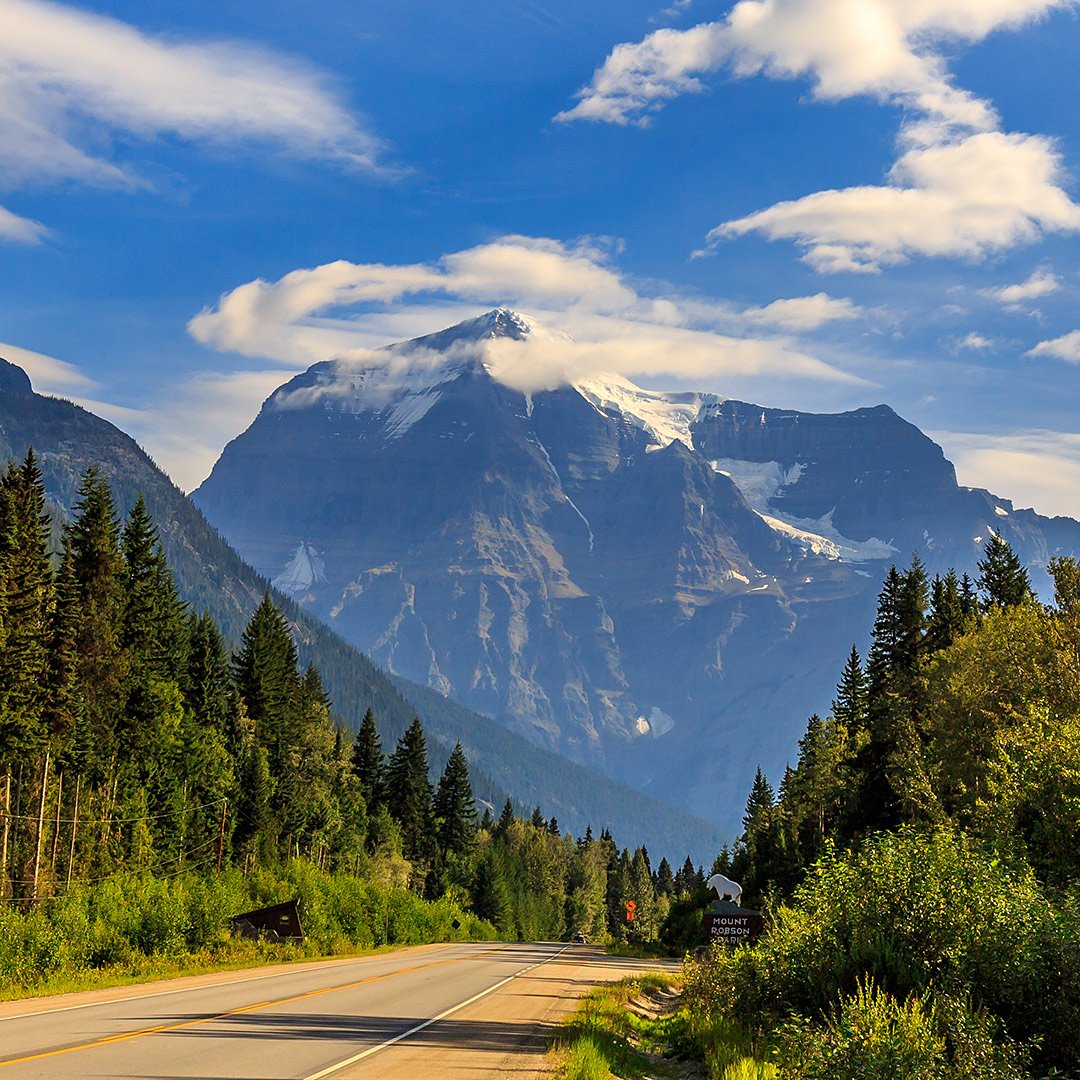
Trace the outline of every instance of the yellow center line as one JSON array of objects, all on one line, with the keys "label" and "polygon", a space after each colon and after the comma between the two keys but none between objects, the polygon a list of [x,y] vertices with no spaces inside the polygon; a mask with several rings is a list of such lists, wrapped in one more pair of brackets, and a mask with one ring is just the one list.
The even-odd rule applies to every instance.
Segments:
[{"label": "yellow center line", "polygon": [[344,984],[312,990],[300,994],[244,1006],[218,1014],[197,1019],[175,1023],[168,1023],[104,1037],[85,1043],[0,1061],[0,1068],[17,1064],[30,1062],[132,1040],[148,1036],[192,1027],[275,1006],[279,1006],[325,994],[349,989],[398,976],[447,965],[481,959],[504,951],[511,947],[507,945],[471,956],[431,962],[357,980]]}]

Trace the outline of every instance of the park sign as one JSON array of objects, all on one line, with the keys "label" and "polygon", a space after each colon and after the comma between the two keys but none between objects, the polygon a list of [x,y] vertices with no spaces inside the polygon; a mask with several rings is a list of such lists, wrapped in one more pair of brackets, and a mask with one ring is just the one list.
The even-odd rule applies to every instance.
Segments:
[{"label": "park sign", "polygon": [[755,942],[764,929],[764,919],[759,912],[743,908],[727,901],[717,901],[704,916],[702,925],[709,944],[720,943],[730,948]]}]

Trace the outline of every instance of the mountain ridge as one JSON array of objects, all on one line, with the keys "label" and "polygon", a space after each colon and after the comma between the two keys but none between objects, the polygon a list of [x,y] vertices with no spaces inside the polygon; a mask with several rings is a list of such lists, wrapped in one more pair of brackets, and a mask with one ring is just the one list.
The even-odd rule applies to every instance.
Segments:
[{"label": "mountain ridge", "polygon": [[[393,683],[365,656],[279,592],[274,596],[292,625],[303,663],[317,662],[337,713],[354,730],[368,705],[376,712],[385,746],[390,750],[417,712],[422,717],[433,745],[432,768],[438,768],[459,738],[469,754],[477,795],[500,804],[510,792],[523,812],[538,803],[566,827],[580,833],[588,823],[597,831],[606,826],[673,858],[690,853],[706,862],[725,839],[717,827],[640,795],[557,755],[540,752],[490,719],[432,694],[418,695],[419,705],[406,700],[408,682]],[[70,401],[34,393],[28,376],[14,364],[0,360],[0,459],[21,459],[32,444],[43,469],[52,512],[59,517],[71,511],[83,471],[90,464],[100,465],[113,487],[122,513],[142,494],[158,527],[182,597],[197,610],[208,609],[234,644],[264,593],[272,590],[268,580],[249,567],[136,443],[113,425]]]},{"label": "mountain ridge", "polygon": [[[549,389],[526,391],[504,382],[474,351],[478,327],[511,327],[525,349],[536,330],[501,311],[380,352],[403,358],[418,349],[440,374],[436,384],[414,369],[407,425],[385,396],[370,396],[355,362],[325,361],[271,394],[252,426],[228,446],[193,499],[259,570],[277,577],[303,544],[321,561],[323,579],[293,593],[300,603],[378,659],[390,672],[448,694],[542,744],[733,827],[755,767],[781,772],[811,709],[826,710],[843,660],[853,641],[864,645],[880,580],[889,564],[919,554],[932,569],[971,570],[991,530],[1004,533],[1043,584],[1048,557],[1080,550],[1080,525],[1068,518],[1053,522],[976,490],[961,488],[941,448],[886,404],[829,415],[766,407],[711,394],[644,390],[617,376],[548,379]],[[322,394],[282,409],[280,399],[321,381]],[[450,360],[468,354],[473,362],[444,369],[428,355],[434,342]]]}]

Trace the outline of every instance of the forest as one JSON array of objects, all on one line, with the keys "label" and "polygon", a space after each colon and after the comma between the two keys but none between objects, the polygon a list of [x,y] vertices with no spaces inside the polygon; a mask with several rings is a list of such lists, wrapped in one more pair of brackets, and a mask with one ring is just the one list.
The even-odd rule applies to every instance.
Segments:
[{"label": "forest", "polygon": [[[1005,540],[990,535],[975,579],[950,573],[930,579],[917,557],[907,570],[891,569],[883,582],[865,664],[854,647],[840,675],[829,715],[810,717],[796,757],[775,790],[759,771],[748,796],[742,837],[717,863],[745,886],[744,904],[762,908],[768,930],[756,945],[729,953],[718,949],[688,961],[685,990],[688,1020],[716,1078],[934,1077],[946,1080],[1076,1076],[1080,1053],[1080,564],[1071,557],[1049,559],[1055,595],[1045,604],[1034,596],[1026,570]],[[697,923],[691,912],[679,928],[685,942]],[[697,897],[697,919],[708,900]]]},{"label": "forest", "polygon": [[[0,975],[26,988],[63,973],[221,946],[230,913],[300,894],[313,949],[429,939],[454,932],[483,937],[561,939],[581,930],[592,939],[627,938],[642,943],[655,939],[673,901],[687,900],[703,878],[688,860],[675,874],[665,858],[654,870],[645,847],[620,850],[608,830],[572,838],[538,808],[522,820],[508,798],[497,819],[489,806],[479,819],[465,755],[458,744],[435,781],[419,718],[386,753],[371,708],[354,734],[336,719],[316,667],[301,667],[290,623],[266,596],[233,646],[208,614],[191,611],[180,600],[153,521],[141,499],[121,521],[108,483],[97,469],[86,471],[72,517],[58,531],[48,513],[40,471],[32,451],[0,478]],[[627,924],[625,901],[636,903],[636,918]]]}]

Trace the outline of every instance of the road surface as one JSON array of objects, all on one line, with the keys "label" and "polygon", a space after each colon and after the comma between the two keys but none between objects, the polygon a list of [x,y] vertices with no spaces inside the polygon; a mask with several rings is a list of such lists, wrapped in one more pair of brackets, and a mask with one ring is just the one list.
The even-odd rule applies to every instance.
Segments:
[{"label": "road surface", "polygon": [[0,1080],[88,1078],[207,1078],[249,1080],[381,1078],[533,1077],[542,1074],[548,1039],[556,1024],[573,1010],[576,998],[595,985],[657,966],[608,956],[593,947],[550,944],[484,944],[429,945],[372,957],[276,967],[49,999],[0,1004]]}]

